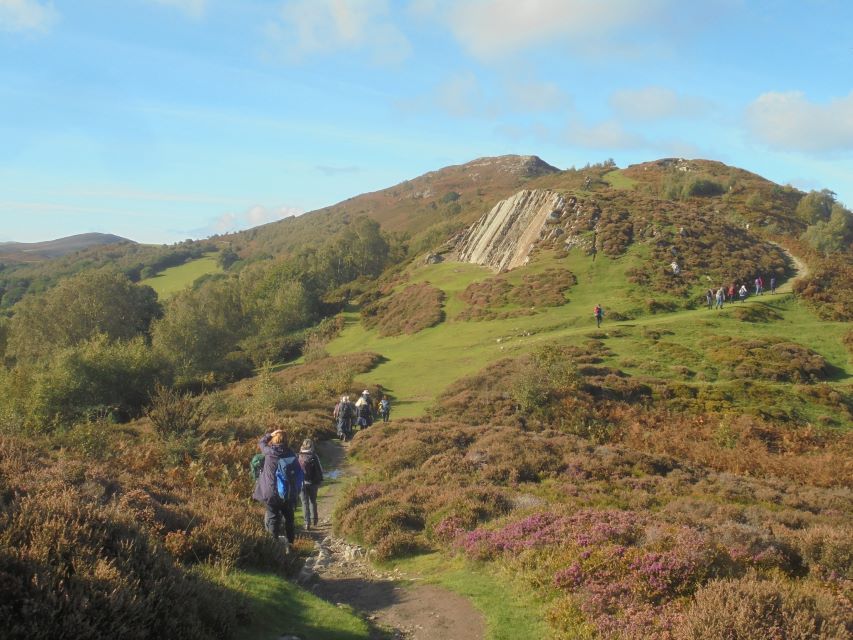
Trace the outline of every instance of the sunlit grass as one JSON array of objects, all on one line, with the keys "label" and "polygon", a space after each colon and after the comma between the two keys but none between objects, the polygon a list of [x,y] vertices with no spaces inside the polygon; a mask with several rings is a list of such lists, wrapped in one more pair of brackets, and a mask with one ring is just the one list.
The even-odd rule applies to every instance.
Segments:
[{"label": "sunlit grass", "polygon": [[141,281],[141,284],[151,286],[157,293],[161,300],[169,298],[176,293],[190,287],[200,276],[223,271],[217,262],[215,255],[209,254],[201,258],[196,259],[179,266],[169,268],[150,278]]}]

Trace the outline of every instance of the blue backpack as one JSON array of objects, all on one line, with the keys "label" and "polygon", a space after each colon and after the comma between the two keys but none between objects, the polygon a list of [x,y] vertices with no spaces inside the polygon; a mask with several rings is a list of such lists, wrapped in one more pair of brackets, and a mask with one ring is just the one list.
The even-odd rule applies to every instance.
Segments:
[{"label": "blue backpack", "polygon": [[295,503],[302,487],[304,476],[302,469],[298,463],[297,456],[295,455],[280,458],[277,465],[275,474],[276,488],[277,495],[283,500],[290,501]]}]

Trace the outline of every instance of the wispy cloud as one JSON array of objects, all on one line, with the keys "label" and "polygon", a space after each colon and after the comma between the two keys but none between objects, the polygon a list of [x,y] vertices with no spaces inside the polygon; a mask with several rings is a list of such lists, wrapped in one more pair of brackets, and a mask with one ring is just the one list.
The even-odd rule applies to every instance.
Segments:
[{"label": "wispy cloud", "polygon": [[654,145],[642,135],[626,130],[621,123],[615,120],[608,120],[596,123],[588,123],[578,120],[570,122],[563,136],[564,140],[571,145],[597,150],[618,150],[647,148]]},{"label": "wispy cloud", "polygon": [[711,102],[700,97],[681,95],[668,88],[651,86],[643,88],[618,90],[610,96],[610,105],[617,114],[626,119],[645,121],[664,120],[680,118],[692,118],[706,115],[712,108]]},{"label": "wispy cloud", "polygon": [[746,125],[750,134],[760,141],[775,149],[806,152],[832,152],[853,151],[853,92],[843,97],[833,99],[823,104],[810,101],[802,91],[770,92],[761,95],[748,106],[746,113]]},{"label": "wispy cloud", "polygon": [[462,46],[479,58],[490,59],[501,58],[532,46],[560,41],[570,46],[582,46],[613,38],[627,28],[651,22],[661,9],[675,3],[671,0],[649,0],[641,3],[634,0],[612,0],[606,3],[595,0],[529,0],[522,2],[515,0],[463,0],[453,4],[446,15],[448,25]]},{"label": "wispy cloud", "polygon": [[77,216],[84,214],[97,216],[150,217],[150,212],[129,210],[123,208],[101,207],[94,207],[83,205],[70,205],[62,203],[46,202],[7,201],[0,203],[0,213],[19,214],[25,212],[29,215],[59,215]]},{"label": "wispy cloud", "polygon": [[265,224],[303,213],[301,209],[287,205],[275,207],[268,207],[260,205],[254,205],[245,210],[237,212],[226,212],[217,217],[206,229],[196,230],[201,235],[222,234]]},{"label": "wispy cloud", "polygon": [[0,31],[13,32],[48,32],[59,19],[59,14],[50,2],[44,3],[37,0],[0,0]]},{"label": "wispy cloud", "polygon": [[283,52],[288,59],[295,62],[312,55],[325,55],[343,51],[366,51],[377,64],[399,64],[411,54],[411,45],[405,35],[390,19],[388,3],[384,0],[290,0],[282,5],[278,19],[268,23],[265,30],[267,38],[272,45]]},{"label": "wispy cloud", "polygon": [[194,19],[198,19],[204,16],[207,8],[207,0],[148,0],[149,2],[174,8],[179,10]]}]

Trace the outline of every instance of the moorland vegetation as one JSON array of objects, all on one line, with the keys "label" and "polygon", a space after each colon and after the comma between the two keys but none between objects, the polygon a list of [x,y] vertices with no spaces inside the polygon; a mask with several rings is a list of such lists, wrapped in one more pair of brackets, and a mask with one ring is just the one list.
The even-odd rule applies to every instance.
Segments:
[{"label": "moorland vegetation", "polygon": [[[853,631],[851,522],[853,393],[852,385],[853,215],[828,191],[804,193],[718,163],[670,159],[619,169],[611,161],[561,172],[536,159],[513,156],[448,168],[311,214],[227,236],[167,247],[111,245],[32,265],[6,265],[1,270],[0,359],[0,621],[13,637],[106,636],[228,637],[251,622],[251,598],[233,590],[231,576],[258,569],[292,576],[309,547],[303,540],[287,557],[264,535],[246,467],[261,432],[279,426],[293,439],[334,437],[329,414],[333,398],[365,388],[394,397],[394,422],[357,434],[352,449],[363,469],[335,510],[336,530],[373,548],[383,560],[434,550],[520,578],[542,597],[555,638],[707,638],[846,637]],[[561,232],[542,235],[525,267],[500,275],[451,261],[454,236],[521,187],[554,189],[573,205]],[[213,251],[222,268],[166,300],[138,281]],[[775,275],[787,292],[712,311],[701,309],[707,287],[746,281]],[[606,308],[601,330],[592,326],[592,305]],[[794,255],[809,268],[793,285]],[[447,257],[441,264],[423,264],[426,250]]]}]

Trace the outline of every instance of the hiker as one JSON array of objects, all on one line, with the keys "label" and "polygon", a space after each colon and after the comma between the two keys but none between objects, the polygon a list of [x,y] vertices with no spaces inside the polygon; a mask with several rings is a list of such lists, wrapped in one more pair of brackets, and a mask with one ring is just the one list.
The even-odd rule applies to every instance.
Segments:
[{"label": "hiker", "polygon": [[713,308],[714,292],[710,288],[705,292],[706,302],[709,310]]},{"label": "hiker", "polygon": [[368,390],[364,390],[361,396],[355,403],[357,419],[357,423],[360,429],[368,427],[372,425],[374,420],[373,409],[370,397],[370,394]]},{"label": "hiker", "polygon": [[600,327],[603,316],[603,310],[600,304],[596,304],[594,308],[594,316],[596,320],[598,329]]},{"label": "hiker", "polygon": [[[279,496],[276,486],[276,471],[280,459],[293,457],[295,462],[296,454],[289,448],[285,431],[277,430],[263,436],[259,442],[259,447],[264,456],[263,468],[256,482],[253,494],[254,499],[265,504],[266,510],[264,521],[265,529],[277,540],[285,542],[286,546],[293,543],[295,537],[294,518],[294,510],[296,495],[284,500]],[[282,519],[284,520],[285,537],[280,535]]]},{"label": "hiker", "polygon": [[716,308],[721,309],[724,307],[725,291],[722,286],[716,291]]},{"label": "hiker", "polygon": [[333,416],[336,422],[336,429],[338,437],[344,442],[352,438],[352,428],[355,410],[347,395],[344,395],[334,409]]},{"label": "hiker", "polygon": [[771,276],[770,283],[771,294],[775,294],[776,290],[776,279],[775,275]]},{"label": "hiker", "polygon": [[736,294],[736,284],[732,283],[729,287],[727,292],[728,296],[728,301],[730,302],[734,302]]},{"label": "hiker", "polygon": [[300,449],[298,460],[304,476],[302,487],[301,496],[303,514],[306,530],[310,530],[312,525],[316,528],[318,525],[317,494],[319,487],[323,480],[323,472],[320,460],[314,449],[314,444],[312,438],[305,438]]},{"label": "hiker", "polygon": [[390,401],[386,395],[383,395],[380,404],[380,412],[383,422],[385,423],[389,422],[390,410]]},{"label": "hiker", "polygon": [[681,270],[680,267],[676,261],[673,261],[670,266],[671,266],[672,272],[675,275],[679,275]]},{"label": "hiker", "polygon": [[755,294],[756,296],[760,294],[761,292],[761,280],[760,276],[755,278],[754,284],[755,288]]},{"label": "hiker", "polygon": [[742,303],[746,298],[748,294],[748,291],[745,284],[742,284],[739,290],[739,294],[740,300]]}]

